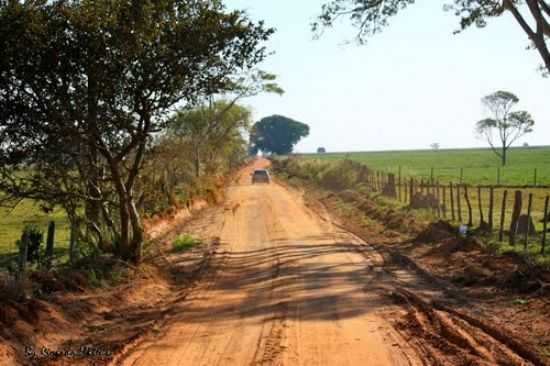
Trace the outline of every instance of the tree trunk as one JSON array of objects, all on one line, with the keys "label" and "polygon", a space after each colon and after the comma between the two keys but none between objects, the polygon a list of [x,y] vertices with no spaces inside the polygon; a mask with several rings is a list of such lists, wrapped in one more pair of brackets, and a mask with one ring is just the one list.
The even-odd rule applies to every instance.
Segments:
[{"label": "tree trunk", "polygon": [[138,211],[133,199],[131,197],[128,202],[129,206],[129,210],[130,218],[132,225],[132,244],[131,242],[132,257],[131,259],[136,263],[140,262],[142,258],[142,245],[144,238],[144,230],[141,222],[141,218]]},{"label": "tree trunk", "polygon": [[200,167],[201,163],[200,158],[200,152],[198,147],[195,147],[194,156],[194,157],[195,177],[198,178],[200,177]]},{"label": "tree trunk", "polygon": [[118,244],[116,249],[117,255],[121,258],[126,260],[131,258],[131,249],[129,239],[129,231],[130,217],[127,200],[125,196],[125,192],[119,192],[119,206],[120,232],[120,236]]},{"label": "tree trunk", "polygon": [[502,152],[501,156],[502,166],[506,166],[507,162],[507,148],[505,144],[503,142]]}]

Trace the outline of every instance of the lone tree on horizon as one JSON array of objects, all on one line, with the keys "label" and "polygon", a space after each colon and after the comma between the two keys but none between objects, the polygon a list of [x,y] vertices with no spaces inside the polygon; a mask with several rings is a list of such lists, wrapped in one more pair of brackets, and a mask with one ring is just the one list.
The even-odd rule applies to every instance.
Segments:
[{"label": "lone tree on horizon", "polygon": [[252,155],[254,155],[259,151],[283,155],[290,154],[293,150],[294,146],[304,137],[309,136],[309,126],[305,124],[280,115],[276,115],[264,118],[260,121],[254,124],[252,129],[250,138]]},{"label": "lone tree on horizon", "polygon": [[[482,102],[494,117],[492,118],[486,118],[476,123],[476,130],[478,135],[486,139],[492,150],[501,160],[502,166],[505,166],[507,162],[507,151],[513,143],[526,134],[533,131],[534,121],[531,116],[527,111],[512,111],[512,108],[519,102],[519,98],[512,93],[505,91],[498,91],[482,98]],[[499,146],[496,146],[494,134],[497,133]]]}]

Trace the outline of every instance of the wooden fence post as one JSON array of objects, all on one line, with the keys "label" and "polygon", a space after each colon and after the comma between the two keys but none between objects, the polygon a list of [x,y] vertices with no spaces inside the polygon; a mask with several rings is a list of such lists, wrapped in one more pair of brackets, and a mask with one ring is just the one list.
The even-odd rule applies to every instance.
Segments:
[{"label": "wooden fence post", "polygon": [[490,187],[489,206],[488,221],[488,225],[490,229],[493,229],[493,217],[494,197],[494,187]]},{"label": "wooden fence post", "polygon": [[436,184],[435,189],[435,195],[437,199],[437,217],[441,217],[441,187],[439,184],[439,180]]},{"label": "wooden fence post", "polygon": [[516,190],[515,193],[514,201],[514,205],[512,215],[509,236],[509,244],[511,245],[515,245],[515,236],[517,228],[517,222],[519,217],[521,213],[522,203],[522,193],[520,190]]},{"label": "wooden fence post", "polygon": [[447,213],[446,190],[446,186],[444,185],[442,185],[442,198],[443,196],[442,203],[442,207],[443,217],[446,218],[447,218]]},{"label": "wooden fence post", "polygon": [[460,184],[457,184],[456,186],[456,190],[457,208],[458,219],[461,223],[462,221],[461,202],[460,191]]},{"label": "wooden fence post", "polygon": [[499,241],[503,241],[503,232],[505,217],[506,207],[507,195],[508,191],[506,190],[504,190],[503,194],[501,210],[500,222],[499,233]]},{"label": "wooden fence post", "polygon": [[28,251],[29,239],[27,234],[23,233],[19,243],[19,250],[18,267],[16,275],[16,280],[19,284],[24,281],[26,276],[26,267],[28,256]]},{"label": "wooden fence post", "polygon": [[430,184],[433,185],[434,185],[435,181],[434,180],[434,169],[435,168],[431,167],[430,172]]},{"label": "wooden fence post", "polygon": [[465,183],[463,186],[464,188],[464,195],[466,202],[468,210],[468,225],[469,227],[473,226],[472,212],[472,208],[469,197],[468,191],[468,187]]},{"label": "wooden fence post", "polygon": [[460,179],[459,183],[462,184],[463,182],[463,177],[464,169],[462,168],[460,168]]},{"label": "wooden fence post", "polygon": [[527,251],[528,241],[530,233],[531,212],[532,208],[532,204],[533,194],[529,193],[528,199],[527,220],[524,237],[524,251]]},{"label": "wooden fence post", "polygon": [[402,196],[401,192],[402,188],[402,169],[400,165],[398,168],[398,183],[399,187],[398,194],[398,200],[400,201],[402,200]]},{"label": "wooden fence post", "polygon": [[550,218],[550,213],[548,212],[549,198],[548,194],[545,199],[545,203],[543,225],[543,230],[541,246],[541,255],[545,254],[546,237],[547,229],[547,225],[548,221]]},{"label": "wooden fence post", "polygon": [[478,199],[478,206],[480,217],[480,219],[479,226],[483,226],[484,222],[484,218],[482,206],[482,198],[481,200],[482,191],[480,186],[477,187]]},{"label": "wooden fence post", "polygon": [[410,204],[412,204],[414,193],[414,182],[413,178],[410,178],[409,191],[409,198]]},{"label": "wooden fence post", "polygon": [[52,221],[49,224],[48,228],[46,244],[46,265],[49,270],[51,267],[53,255],[54,247],[55,224],[55,223],[56,222]]},{"label": "wooden fence post", "polygon": [[69,262],[73,265],[76,261],[76,254],[77,238],[77,234],[78,228],[76,222],[71,222],[70,225],[70,237],[69,242],[70,240],[69,247]]},{"label": "wooden fence post", "polygon": [[453,183],[451,182],[450,181],[449,186],[450,193],[451,217],[454,222],[456,220],[455,213],[454,197],[453,190]]}]

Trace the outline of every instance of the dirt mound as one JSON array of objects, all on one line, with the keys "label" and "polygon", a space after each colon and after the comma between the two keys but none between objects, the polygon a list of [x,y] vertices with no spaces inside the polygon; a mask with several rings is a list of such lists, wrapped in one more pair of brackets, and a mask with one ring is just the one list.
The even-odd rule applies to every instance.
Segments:
[{"label": "dirt mound", "polygon": [[344,201],[349,202],[359,202],[364,201],[364,199],[362,195],[358,192],[353,190],[345,190],[341,192],[340,191],[339,195]]},{"label": "dirt mound", "polygon": [[450,257],[460,252],[463,255],[470,255],[482,253],[484,252],[483,245],[476,239],[470,238],[447,237],[439,240],[438,241],[437,245],[430,249],[424,256],[433,256],[446,258],[450,259]]},{"label": "dirt mound", "polygon": [[418,234],[414,241],[417,242],[432,243],[441,241],[445,239],[456,238],[456,229],[452,225],[447,222],[441,220],[434,223],[429,224],[427,228]]}]

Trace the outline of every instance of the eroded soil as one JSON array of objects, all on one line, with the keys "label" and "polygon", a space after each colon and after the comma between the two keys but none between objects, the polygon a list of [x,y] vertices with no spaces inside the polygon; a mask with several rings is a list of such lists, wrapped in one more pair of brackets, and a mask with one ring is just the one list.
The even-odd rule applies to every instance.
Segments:
[{"label": "eroded soil", "polygon": [[[302,192],[277,182],[250,185],[250,170],[267,165],[267,160],[259,160],[242,171],[239,178],[227,189],[225,207],[209,209],[183,228],[174,227],[172,232],[192,232],[202,237],[205,244],[193,252],[182,255],[171,253],[161,244],[151,262],[171,275],[169,279],[159,277],[147,285],[159,288],[146,290],[139,286],[131,306],[112,306],[91,322],[98,330],[92,334],[86,332],[87,342],[103,341],[115,350],[112,357],[100,360],[61,358],[41,363],[59,364],[178,365],[546,365],[544,357],[512,329],[495,325],[486,316],[483,307],[471,302],[465,291],[437,278],[397,251],[383,249],[399,239],[389,232],[353,233],[353,228],[341,221],[323,204],[305,204]],[[128,295],[121,295],[121,303],[126,303]]]}]

